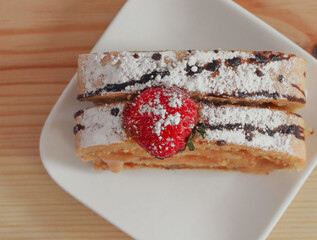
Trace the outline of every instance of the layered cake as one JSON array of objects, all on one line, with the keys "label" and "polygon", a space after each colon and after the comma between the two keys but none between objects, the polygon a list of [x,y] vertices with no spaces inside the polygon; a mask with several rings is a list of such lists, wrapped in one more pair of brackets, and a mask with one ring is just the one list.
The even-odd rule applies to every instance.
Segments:
[{"label": "layered cake", "polygon": [[302,117],[292,111],[305,106],[305,60],[294,55],[267,51],[256,52],[242,51],[217,51],[174,51],[152,52],[120,52],[79,55],[78,84],[78,99],[82,101],[94,101],[96,106],[78,111],[75,115],[74,133],[76,137],[76,153],[85,161],[93,161],[95,169],[108,169],[117,173],[123,169],[148,168],[177,169],[211,169],[232,170],[261,174],[280,169],[301,170],[306,164],[305,123]]}]

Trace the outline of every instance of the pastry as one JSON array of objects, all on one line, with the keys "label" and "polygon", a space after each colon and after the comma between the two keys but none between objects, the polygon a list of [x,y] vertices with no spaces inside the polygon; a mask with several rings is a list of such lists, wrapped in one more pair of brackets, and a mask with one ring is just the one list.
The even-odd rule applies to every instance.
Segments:
[{"label": "pastry", "polygon": [[79,56],[78,65],[78,87],[77,98],[82,101],[107,102],[126,100],[134,97],[139,91],[156,86],[178,87],[185,91],[192,97],[200,100],[235,104],[263,106],[276,106],[291,111],[295,110],[304,106],[306,101],[305,92],[305,59],[289,54],[267,51],[204,51],[196,50],[194,51],[172,51],[150,52],[111,52],[84,54]]},{"label": "pastry", "polygon": [[[186,103],[186,109],[181,105],[188,100],[185,95],[178,95],[179,90],[174,91],[178,94],[161,93],[170,97],[167,103],[156,91],[150,89],[144,92],[131,102],[108,103],[79,111],[75,115],[76,153],[85,161],[93,161],[96,169],[109,169],[114,172],[127,168],[146,168],[144,167],[171,169],[212,169],[235,170],[244,172],[259,173],[263,174],[278,169],[293,169],[298,170],[304,167],[306,162],[305,137],[305,122],[301,116],[283,110],[245,106],[194,101],[195,112],[191,110],[193,106],[187,107],[192,103]],[[154,142],[156,147],[174,151],[172,155],[160,155],[152,149],[135,136],[140,132],[144,133],[152,127],[153,131],[152,135],[141,136],[146,140]],[[179,137],[186,137],[187,142],[179,144],[183,152],[172,149],[178,136],[173,137],[174,133],[187,131],[189,129],[193,132]],[[158,98],[148,99],[146,94],[150,93]],[[133,117],[141,117],[143,122],[133,121]],[[159,120],[148,121],[149,116],[154,119],[157,115]],[[180,125],[185,127],[185,131],[179,131]],[[188,111],[189,120],[184,111]],[[133,107],[137,110],[136,116]]]}]

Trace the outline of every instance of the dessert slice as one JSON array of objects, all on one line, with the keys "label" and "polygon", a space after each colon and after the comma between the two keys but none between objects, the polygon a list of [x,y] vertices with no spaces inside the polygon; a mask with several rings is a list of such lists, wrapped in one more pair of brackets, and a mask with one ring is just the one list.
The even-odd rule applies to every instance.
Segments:
[{"label": "dessert slice", "polygon": [[306,101],[305,92],[305,59],[289,54],[267,51],[223,51],[219,50],[211,51],[172,51],[150,52],[113,52],[85,54],[79,56],[78,63],[78,99],[82,101],[110,102],[129,99],[130,95],[136,95],[139,91],[156,86],[176,86],[187,92],[191,97],[202,100],[235,103],[246,105],[274,105],[287,110],[293,111],[304,106]]},{"label": "dessert slice", "polygon": [[[75,123],[74,132],[76,136],[76,144],[77,154],[85,161],[93,161],[96,169],[109,169],[113,172],[117,172],[125,168],[138,168],[191,169],[213,169],[234,170],[251,173],[266,173],[279,169],[292,169],[299,170],[305,166],[306,153],[304,132],[305,122],[299,115],[279,110],[233,105],[216,105],[209,103],[196,103],[197,117],[195,126],[192,126],[192,134],[188,137],[185,150],[167,158],[159,159],[152,156],[150,151],[145,151],[135,140],[125,123],[127,104],[123,102],[102,105],[79,111],[75,115]],[[173,146],[175,140],[171,137],[170,141],[164,141],[154,147],[165,150]],[[165,122],[170,122],[166,116],[161,127],[159,137],[162,136],[166,140],[164,131],[171,132],[167,128]],[[148,112],[151,116],[163,113],[155,110],[157,106],[151,106],[154,111]],[[173,121],[177,128],[181,121]]]}]

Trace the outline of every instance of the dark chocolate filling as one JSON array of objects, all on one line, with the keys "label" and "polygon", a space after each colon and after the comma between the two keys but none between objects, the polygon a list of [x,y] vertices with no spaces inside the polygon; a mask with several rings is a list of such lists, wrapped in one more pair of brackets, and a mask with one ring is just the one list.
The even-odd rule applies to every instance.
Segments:
[{"label": "dark chocolate filling", "polygon": [[297,139],[305,140],[304,131],[304,129],[300,126],[292,124],[290,125],[281,125],[273,129],[256,127],[250,124],[234,123],[236,124],[223,124],[213,125],[206,123],[198,123],[197,126],[200,127],[207,129],[210,129],[211,131],[215,130],[219,130],[221,131],[225,129],[226,130],[236,130],[243,129],[244,131],[246,140],[251,141],[254,135],[253,134],[254,131],[257,131],[262,134],[267,134],[270,136],[274,136],[275,133],[290,134],[294,135]]}]

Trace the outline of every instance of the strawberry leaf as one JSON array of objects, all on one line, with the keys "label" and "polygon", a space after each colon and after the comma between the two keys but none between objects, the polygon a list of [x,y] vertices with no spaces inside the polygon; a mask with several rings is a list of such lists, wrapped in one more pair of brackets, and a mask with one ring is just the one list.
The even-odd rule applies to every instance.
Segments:
[{"label": "strawberry leaf", "polygon": [[201,128],[202,127],[197,127],[196,130],[201,136],[204,140],[206,136],[206,133],[205,129]]},{"label": "strawberry leaf", "polygon": [[196,126],[192,131],[191,133],[188,137],[184,148],[178,152],[182,152],[181,153],[185,151],[185,150],[187,146],[190,151],[194,151],[195,149],[194,143],[192,141],[197,134],[197,133],[200,134],[203,139],[205,139],[206,135],[206,133],[205,129]]},{"label": "strawberry leaf", "polygon": [[194,151],[195,150],[195,146],[194,146],[193,142],[188,142],[187,144],[190,151]]}]

